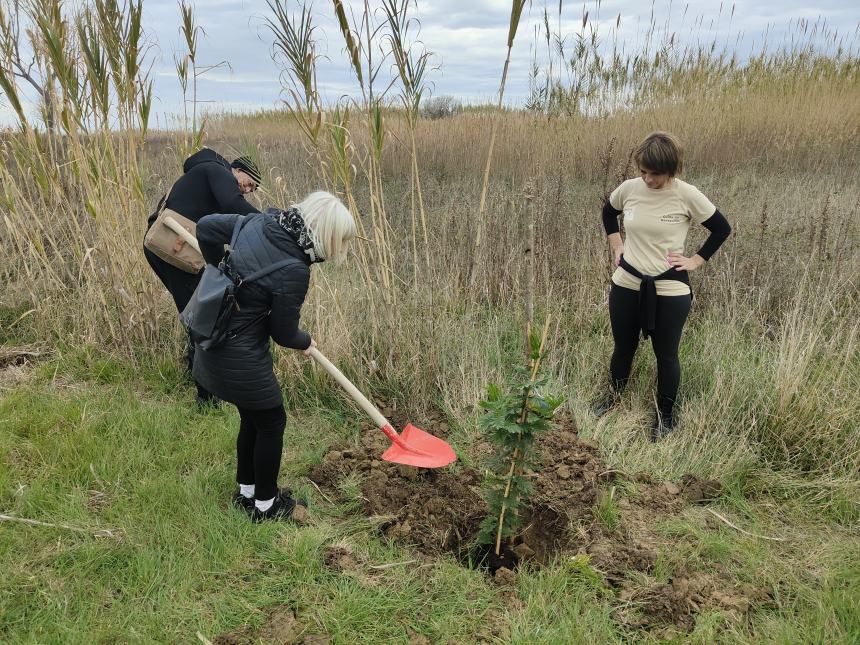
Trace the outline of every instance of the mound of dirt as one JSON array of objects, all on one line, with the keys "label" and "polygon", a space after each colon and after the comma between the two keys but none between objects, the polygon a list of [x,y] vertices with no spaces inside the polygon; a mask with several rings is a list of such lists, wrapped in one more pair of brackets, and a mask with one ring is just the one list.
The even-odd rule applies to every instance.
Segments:
[{"label": "mound of dirt", "polygon": [[[321,487],[335,490],[339,481],[348,473],[358,473],[363,476],[361,490],[366,514],[380,518],[380,525],[385,534],[397,540],[418,546],[425,553],[453,552],[459,554],[474,536],[485,513],[486,506],[478,491],[482,478],[476,470],[452,468],[429,470],[395,464],[381,460],[381,455],[391,444],[379,430],[369,426],[364,428],[359,445],[331,450],[326,454],[322,463],[312,469],[309,478]],[[436,426],[434,434],[444,437],[447,432],[443,433]]]},{"label": "mound of dirt", "polygon": [[[389,444],[384,435],[370,425],[363,429],[359,445],[332,449],[325,456],[322,463],[312,469],[309,478],[323,488],[334,491],[339,481],[350,472],[363,475],[361,488],[366,514],[382,518],[381,527],[386,535],[396,540],[417,546],[425,553],[436,554],[449,552],[463,558],[472,547],[481,521],[487,513],[487,505],[481,494],[483,475],[476,470],[459,466],[435,470],[418,469],[382,461],[380,457]],[[597,492],[597,476],[602,469],[597,444],[579,439],[571,425],[565,425],[542,438],[539,450],[540,465],[536,472],[528,473],[534,485],[529,508],[524,510],[523,524],[526,528],[513,543],[512,561],[499,562],[498,566],[510,567],[522,560],[548,561],[568,543],[571,526],[590,522]],[[425,429],[443,438],[449,433],[446,423],[431,421]]]},{"label": "mound of dirt", "polygon": [[[526,560],[545,565],[557,555],[583,553],[625,604],[619,615],[621,622],[633,628],[667,627],[687,631],[695,625],[695,616],[703,610],[717,610],[739,619],[768,596],[759,589],[738,587],[720,568],[705,572],[680,569],[666,582],[655,581],[652,575],[661,553],[671,553],[678,539],[655,532],[660,523],[679,514],[688,504],[708,501],[722,494],[720,483],[685,474],[678,483],[657,481],[645,474],[629,476],[604,468],[597,443],[581,439],[570,421],[560,420],[554,430],[538,438],[539,465],[528,474],[533,486],[528,508],[522,509],[524,528],[498,559],[490,548],[476,553],[487,556],[484,563],[499,584],[513,584],[516,565]],[[339,482],[348,474],[359,474],[365,513],[376,517],[381,530],[391,539],[417,547],[425,556],[452,553],[462,559],[468,554],[475,556],[474,540],[488,508],[482,496],[483,474],[459,463],[446,469],[422,470],[381,461],[381,456],[390,443],[376,428],[367,425],[355,445],[334,447],[308,475],[317,485],[337,496]],[[602,524],[596,513],[600,495],[613,492],[619,520],[610,528]],[[335,548],[325,556],[329,567],[346,571],[354,565],[352,554]],[[422,427],[443,439],[448,436],[448,428],[438,415]],[[484,444],[475,450],[483,456],[490,448]]]},{"label": "mound of dirt", "polygon": [[533,490],[530,500],[530,510],[526,512],[524,524],[526,528],[516,542],[522,543],[535,552],[533,558],[540,563],[545,563],[571,543],[575,528],[591,524],[598,491],[598,476],[603,470],[597,444],[579,438],[572,424],[564,421],[555,430],[539,438],[539,463],[537,472],[532,475]]},{"label": "mound of dirt", "polygon": [[638,615],[627,617],[626,624],[631,627],[647,628],[662,624],[670,624],[684,630],[690,630],[695,624],[695,616],[703,610],[720,610],[729,620],[740,622],[754,606],[769,602],[769,593],[749,585],[734,585],[722,571],[691,571],[684,569],[675,574],[667,583],[653,582],[645,586],[637,586],[631,583],[625,584],[619,595],[620,599],[629,602],[640,611]]}]

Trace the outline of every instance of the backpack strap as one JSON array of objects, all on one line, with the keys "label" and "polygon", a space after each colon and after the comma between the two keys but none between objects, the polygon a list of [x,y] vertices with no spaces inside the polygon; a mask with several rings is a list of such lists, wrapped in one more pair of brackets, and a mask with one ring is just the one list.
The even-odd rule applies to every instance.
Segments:
[{"label": "backpack strap", "polygon": [[226,269],[228,273],[231,272],[229,261],[230,255],[237,241],[240,232],[250,217],[250,215],[238,215],[232,234],[230,243],[219,265],[222,271]]},{"label": "backpack strap", "polygon": [[246,283],[251,282],[288,265],[297,262],[301,262],[297,258],[289,257],[256,271],[246,278],[242,279],[241,282]]},{"label": "backpack strap", "polygon": [[[277,262],[276,262],[253,273],[245,278],[239,277],[239,284],[242,284],[254,281],[290,264],[299,261],[297,258],[289,257]],[[251,218],[254,214],[250,214],[245,216],[240,216],[235,225],[230,245],[230,250],[235,246],[239,233],[244,226]]]},{"label": "backpack strap", "polygon": [[248,215],[239,215],[236,222],[234,226],[233,232],[229,246],[231,250],[234,248],[239,234],[241,230],[252,216]]}]

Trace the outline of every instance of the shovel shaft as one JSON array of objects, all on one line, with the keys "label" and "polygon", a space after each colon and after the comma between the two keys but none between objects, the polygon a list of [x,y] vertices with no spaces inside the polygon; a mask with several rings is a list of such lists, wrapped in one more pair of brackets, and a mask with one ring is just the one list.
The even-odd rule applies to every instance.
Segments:
[{"label": "shovel shaft", "polygon": [[199,244],[196,237],[170,216],[166,216],[164,219],[164,223],[172,230],[190,245],[199,253],[200,249]]},{"label": "shovel shaft", "polygon": [[[343,388],[374,421],[393,442],[395,437],[399,440],[399,436],[391,427],[389,422],[379,411],[354,385],[350,380],[315,347],[310,347],[310,354]],[[392,434],[385,432],[386,426]]]}]

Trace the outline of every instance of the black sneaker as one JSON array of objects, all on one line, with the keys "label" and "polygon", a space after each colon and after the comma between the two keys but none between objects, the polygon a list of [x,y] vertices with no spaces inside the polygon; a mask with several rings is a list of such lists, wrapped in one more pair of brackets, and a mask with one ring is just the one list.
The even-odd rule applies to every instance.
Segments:
[{"label": "black sneaker", "polygon": [[255,507],[255,502],[253,497],[249,498],[241,494],[241,492],[237,492],[232,500],[233,506],[242,510],[251,515]]},{"label": "black sneaker", "polygon": [[307,508],[307,504],[305,500],[297,500],[291,497],[292,490],[288,489],[281,489],[277,494],[271,507],[265,511],[260,511],[255,504],[251,514],[252,521],[256,523],[268,520],[282,520],[290,519],[296,504]]},{"label": "black sneaker", "polygon": [[669,434],[674,428],[673,416],[670,414],[661,414],[658,412],[655,417],[654,422],[651,429],[650,438],[652,442],[657,442]]}]

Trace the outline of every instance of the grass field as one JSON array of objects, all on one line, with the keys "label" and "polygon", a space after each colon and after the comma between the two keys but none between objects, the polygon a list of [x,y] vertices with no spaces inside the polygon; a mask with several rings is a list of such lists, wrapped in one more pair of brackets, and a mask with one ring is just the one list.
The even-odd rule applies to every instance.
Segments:
[{"label": "grass field", "polygon": [[[860,643],[860,217],[860,74],[856,36],[819,52],[803,25],[789,45],[745,62],[714,49],[628,53],[625,60],[587,47],[568,63],[581,85],[557,85],[530,111],[476,105],[443,119],[428,118],[420,109],[419,77],[399,74],[389,101],[369,102],[366,68],[353,100],[324,107],[311,80],[290,108],[247,115],[216,115],[184,132],[146,132],[150,103],[144,50],[110,35],[135,32],[135,12],[77,13],[84,30],[72,33],[58,2],[44,0],[53,8],[27,37],[44,46],[40,66],[56,90],[37,123],[21,111],[18,126],[0,132],[0,286],[0,641],[14,643],[170,642],[441,643]],[[275,362],[289,408],[281,479],[309,500],[310,520],[302,525],[253,525],[231,505],[237,413],[231,406],[198,413],[181,366],[182,336],[170,298],[148,269],[140,249],[146,217],[179,171],[183,157],[202,143],[230,155],[248,152],[260,161],[266,180],[252,198],[258,206],[286,206],[316,187],[336,191],[359,217],[363,238],[344,267],[317,266],[301,319],[323,351],[376,400],[418,423],[440,417],[460,459],[452,474],[485,467],[486,444],[478,429],[478,403],[490,382],[506,382],[521,357],[529,301],[536,325],[551,320],[544,368],[553,391],[566,396],[562,417],[600,454],[602,473],[593,504],[567,526],[573,547],[500,581],[449,556],[414,549],[367,511],[367,475],[352,472],[332,488],[318,487],[311,475],[333,447],[359,445],[367,428],[327,376],[295,353],[275,348]],[[617,411],[597,421],[588,403],[604,389],[611,342],[606,303],[610,263],[599,211],[607,192],[634,172],[629,157],[637,141],[655,128],[674,132],[687,144],[685,179],[702,189],[729,219],[735,232],[715,257],[692,277],[695,300],[680,349],[683,369],[678,429],[658,445],[645,439],[653,410],[655,364],[648,345],[639,347],[631,384]],[[670,503],[688,474],[721,482],[721,493],[706,503]],[[313,59],[284,60],[287,80],[314,79]],[[653,559],[645,566],[625,565],[631,540],[645,539]],[[16,86],[2,61],[4,101],[16,107]],[[693,229],[687,248],[694,253],[705,233]]]},{"label": "grass field", "polygon": [[[4,522],[0,531],[0,557],[5,565],[0,590],[0,636],[9,643],[195,642],[197,631],[215,642],[241,642],[325,634],[334,642],[544,642],[762,642],[855,643],[860,632],[860,546],[855,523],[837,511],[826,512],[773,472],[774,481],[756,473],[727,480],[724,496],[709,506],[751,533],[784,539],[784,543],[749,537],[717,521],[697,505],[655,527],[666,538],[653,577],[665,580],[680,566],[726,567],[735,579],[767,588],[771,596],[742,619],[723,612],[700,613],[690,633],[667,627],[638,632],[615,620],[636,603],[619,599],[569,555],[539,570],[523,569],[512,586],[498,586],[481,571],[467,569],[452,558],[424,558],[380,535],[374,523],[361,515],[356,489],[345,486],[343,503],[331,504],[305,476],[327,447],[357,433],[356,418],[340,406],[291,412],[285,440],[284,479],[311,502],[309,525],[251,525],[241,512],[228,507],[234,468],[232,452],[237,415],[229,409],[198,413],[192,411],[191,394],[172,360],[132,370],[112,357],[76,350],[62,350],[35,366],[2,370],[0,507],[6,515],[64,525],[71,529]],[[332,563],[332,553],[348,553],[347,564]],[[653,450],[666,455],[678,447],[670,443]]]}]

